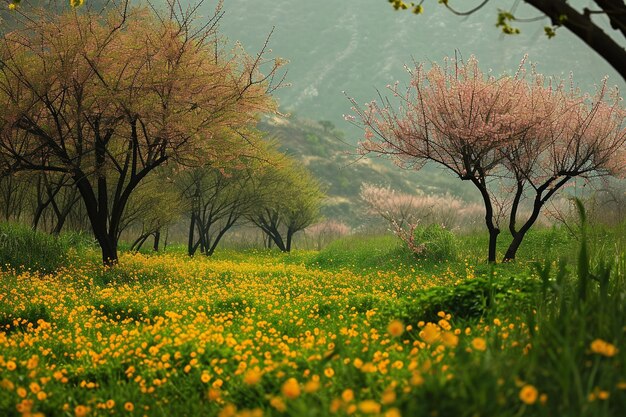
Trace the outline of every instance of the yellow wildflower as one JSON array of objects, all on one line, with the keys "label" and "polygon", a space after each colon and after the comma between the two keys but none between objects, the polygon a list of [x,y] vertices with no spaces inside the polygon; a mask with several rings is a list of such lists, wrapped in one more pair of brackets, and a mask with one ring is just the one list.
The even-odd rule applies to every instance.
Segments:
[{"label": "yellow wildflower", "polygon": [[354,394],[353,390],[349,389],[345,389],[347,390],[344,390],[341,396],[343,401],[347,403],[348,403],[354,400]]},{"label": "yellow wildflower", "polygon": [[538,391],[533,385],[527,384],[521,388],[519,395],[520,400],[526,404],[530,405],[534,404],[537,400],[538,396]]},{"label": "yellow wildflower", "polygon": [[484,338],[480,337],[477,337],[473,339],[471,343],[473,348],[476,350],[481,351],[485,351],[486,349],[486,342]]},{"label": "yellow wildflower", "polygon": [[598,354],[608,357],[614,356],[619,350],[612,344],[605,341],[601,339],[595,339],[590,346],[592,352]]},{"label": "yellow wildflower", "polygon": [[359,403],[358,407],[361,412],[365,414],[379,414],[381,410],[381,406],[380,404],[373,400],[364,400]]},{"label": "yellow wildflower", "polygon": [[88,415],[90,411],[90,408],[86,406],[82,405],[79,405],[75,407],[74,412],[75,416],[78,417],[83,417]]},{"label": "yellow wildflower", "polygon": [[298,381],[294,378],[289,378],[284,383],[281,390],[283,394],[286,397],[290,399],[294,399],[300,396],[301,392],[300,387]]},{"label": "yellow wildflower", "polygon": [[401,321],[397,320],[392,320],[389,324],[387,328],[388,333],[392,336],[395,337],[401,336],[405,329],[404,325]]}]

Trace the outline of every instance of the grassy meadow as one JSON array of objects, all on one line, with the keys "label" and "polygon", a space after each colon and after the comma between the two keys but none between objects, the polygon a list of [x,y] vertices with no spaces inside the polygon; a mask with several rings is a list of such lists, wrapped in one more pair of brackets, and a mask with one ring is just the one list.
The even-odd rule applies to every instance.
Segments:
[{"label": "grassy meadow", "polygon": [[[5,268],[0,274],[0,415],[5,416],[347,416],[619,416],[626,408],[626,261],[623,228],[591,230],[585,239],[560,229],[540,229],[529,234],[516,263],[490,266],[483,261],[487,237],[480,234],[456,236],[431,257],[416,258],[393,237],[349,237],[334,242],[320,252],[222,251],[213,256],[185,257],[182,248],[171,247],[164,253],[123,253],[117,268],[103,269],[98,252],[76,236],[40,243],[23,238],[31,256]],[[19,241],[4,239],[1,252],[19,251]],[[11,227],[4,225],[3,236],[11,235]]]}]

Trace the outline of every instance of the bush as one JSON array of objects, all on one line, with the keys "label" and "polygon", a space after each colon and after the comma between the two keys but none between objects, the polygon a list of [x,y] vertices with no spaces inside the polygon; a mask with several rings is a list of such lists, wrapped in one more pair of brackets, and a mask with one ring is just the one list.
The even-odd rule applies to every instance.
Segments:
[{"label": "bush", "polygon": [[25,226],[11,223],[0,223],[0,268],[13,268],[17,270],[31,269],[46,273],[54,271],[65,263],[68,244],[58,238],[41,232],[35,231]]},{"label": "bush", "polygon": [[400,319],[406,323],[416,323],[420,320],[438,322],[438,312],[450,313],[455,320],[466,321],[474,321],[482,318],[512,313],[521,314],[531,311],[542,283],[539,280],[525,276],[506,276],[492,275],[492,277],[484,276],[466,280],[454,286],[448,285],[429,288],[410,299],[396,299],[385,305],[375,305],[381,308],[381,313],[378,318],[383,324],[394,318]]},{"label": "bush", "polygon": [[451,261],[456,259],[458,254],[457,243],[453,233],[439,225],[434,224],[424,227],[417,227],[414,232],[415,243],[419,245],[424,245],[424,250],[418,255],[418,258],[436,262],[445,261]]}]

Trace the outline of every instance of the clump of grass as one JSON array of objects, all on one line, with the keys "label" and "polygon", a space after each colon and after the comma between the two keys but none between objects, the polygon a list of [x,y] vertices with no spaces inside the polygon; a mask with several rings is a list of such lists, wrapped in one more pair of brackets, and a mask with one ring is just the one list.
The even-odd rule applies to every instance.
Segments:
[{"label": "clump of grass", "polygon": [[46,273],[52,272],[66,263],[69,246],[69,242],[63,240],[45,233],[34,231],[26,226],[12,223],[0,223],[0,268],[12,268],[18,270],[31,270]]},{"label": "clump of grass", "polygon": [[387,270],[401,268],[415,263],[415,258],[411,251],[395,236],[386,235],[372,236],[354,235],[339,239],[331,243],[310,260],[310,264],[316,265],[323,269],[339,269],[344,268],[358,270],[374,269],[381,270]]},{"label": "clump of grass", "polygon": [[423,227],[417,227],[413,233],[415,241],[418,245],[423,245],[423,251],[417,254],[418,259],[436,262],[447,261],[453,261],[457,259],[458,255],[458,247],[455,235],[450,231],[437,224],[434,224]]}]

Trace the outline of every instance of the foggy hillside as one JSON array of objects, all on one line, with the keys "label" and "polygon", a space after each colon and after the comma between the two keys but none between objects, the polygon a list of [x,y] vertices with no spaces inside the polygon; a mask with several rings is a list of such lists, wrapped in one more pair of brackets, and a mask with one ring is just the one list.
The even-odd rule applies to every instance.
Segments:
[{"label": "foggy hillside", "polygon": [[[314,120],[329,120],[358,139],[359,133],[343,120],[342,115],[350,112],[350,106],[342,91],[357,99],[360,103],[374,99],[377,89],[383,90],[387,84],[408,79],[403,65],[412,63],[413,59],[419,62],[440,61],[445,56],[452,56],[457,49],[464,57],[475,54],[484,69],[491,68],[496,74],[514,71],[526,52],[542,73],[568,76],[572,70],[576,82],[584,90],[593,91],[594,85],[605,75],[609,75],[609,84],[624,87],[622,78],[600,57],[566,29],[559,29],[555,38],[547,39],[542,28],[549,23],[548,19],[533,23],[520,23],[521,35],[503,36],[495,26],[498,7],[507,9],[513,1],[489,2],[489,8],[467,18],[455,16],[433,1],[424,3],[425,13],[418,16],[405,12],[395,12],[385,0],[317,0],[313,1],[275,0],[225,0],[221,31],[233,41],[238,39],[251,52],[257,51],[274,25],[276,27],[270,43],[274,55],[290,60],[288,80],[292,85],[278,92],[282,110]],[[522,18],[539,16],[537,11],[521,2],[518,13]],[[214,4],[210,2],[204,6],[208,13]]]}]

